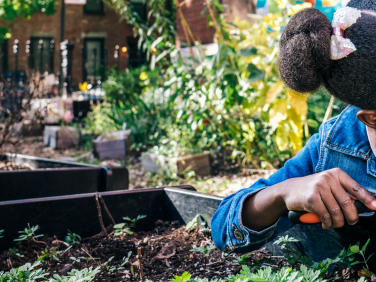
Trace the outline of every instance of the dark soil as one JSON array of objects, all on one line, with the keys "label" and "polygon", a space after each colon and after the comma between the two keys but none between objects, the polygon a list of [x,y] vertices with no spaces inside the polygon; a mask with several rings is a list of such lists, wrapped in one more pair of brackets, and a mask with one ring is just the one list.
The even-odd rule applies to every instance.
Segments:
[{"label": "dark soil", "polygon": [[[52,275],[56,273],[62,275],[74,268],[79,269],[92,266],[96,267],[102,265],[114,255],[114,259],[107,264],[111,266],[121,264],[130,250],[132,252],[130,262],[125,265],[125,270],[110,273],[104,269],[96,277],[95,281],[140,281],[140,276],[139,264],[142,263],[145,279],[156,281],[164,279],[168,281],[176,275],[180,275],[187,271],[194,277],[226,277],[230,274],[237,274],[241,269],[241,265],[233,262],[239,256],[235,255],[224,256],[222,252],[216,249],[212,250],[208,258],[206,270],[204,254],[189,251],[195,247],[206,247],[212,243],[210,235],[193,228],[192,230],[186,231],[184,226],[179,226],[177,222],[170,222],[157,221],[155,229],[148,232],[138,232],[122,237],[116,237],[112,234],[107,238],[102,234],[86,239],[83,244],[74,246],[60,257],[58,261],[53,260],[45,262],[40,266]],[[0,252],[0,270],[6,270],[23,265],[27,262],[34,262],[46,247],[50,249],[56,248],[60,251],[66,250],[68,246],[56,238],[43,238],[43,243],[32,242],[29,258],[27,255],[27,242],[17,243],[16,247],[24,257],[6,251]],[[271,258],[271,253],[264,251],[258,251],[253,254],[253,259]],[[280,267],[286,263],[280,258],[275,258],[272,264],[276,267]],[[141,248],[142,257],[140,261],[137,255],[138,248]],[[80,262],[74,262],[70,257],[80,258]]]},{"label": "dark soil", "polygon": [[[212,250],[208,259],[206,268],[204,254],[189,251],[198,246],[206,247],[212,243],[210,233],[203,232],[194,228],[187,231],[184,226],[179,226],[177,222],[170,222],[157,221],[154,230],[146,232],[135,232],[131,235],[127,235],[123,237],[114,237],[111,226],[107,229],[109,234],[108,238],[102,233],[84,240],[83,244],[77,245],[65,252],[69,245],[57,238],[45,238],[41,241],[32,242],[29,257],[27,257],[27,242],[18,242],[16,246],[20,253],[16,255],[7,250],[0,253],[0,270],[8,271],[12,268],[21,266],[27,262],[35,262],[45,248],[63,251],[58,261],[52,259],[44,262],[40,267],[50,274],[50,278],[54,274],[63,275],[73,269],[80,269],[92,266],[93,268],[103,265],[114,255],[114,259],[107,264],[110,266],[121,264],[130,251],[132,252],[129,262],[124,265],[125,270],[117,270],[111,273],[104,266],[94,281],[127,281],[136,282],[140,281],[140,263],[143,267],[144,279],[154,281],[168,281],[176,275],[180,275],[187,271],[194,277],[222,278],[232,274],[236,274],[240,272],[242,266],[234,261],[241,256],[234,254],[225,256],[222,252],[216,249]],[[277,269],[287,265],[286,260],[280,257],[273,257],[270,252],[263,250],[251,252],[250,259],[246,264],[250,266],[265,265]],[[332,281],[356,281],[357,276],[355,271],[338,269],[331,275]],[[141,260],[137,255],[139,247],[142,255]],[[74,262],[70,257],[78,258],[80,262]]]}]

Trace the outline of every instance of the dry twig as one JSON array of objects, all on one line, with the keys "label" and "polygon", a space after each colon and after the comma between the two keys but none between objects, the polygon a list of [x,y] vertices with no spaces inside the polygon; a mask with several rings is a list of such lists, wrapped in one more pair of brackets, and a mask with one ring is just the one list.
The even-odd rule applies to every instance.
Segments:
[{"label": "dry twig", "polygon": [[108,236],[107,232],[104,226],[101,210],[101,207],[100,206],[98,193],[97,192],[94,196],[96,203],[98,212],[99,222],[101,226],[103,233],[107,236]]},{"label": "dry twig", "polygon": [[107,214],[111,220],[114,226],[116,225],[116,224],[113,218],[106,205],[104,200],[100,194],[99,197],[102,203]]}]

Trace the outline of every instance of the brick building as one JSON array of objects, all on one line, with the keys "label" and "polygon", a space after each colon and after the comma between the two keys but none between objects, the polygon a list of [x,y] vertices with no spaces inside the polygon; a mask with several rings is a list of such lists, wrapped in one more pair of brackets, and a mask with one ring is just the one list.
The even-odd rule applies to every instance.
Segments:
[{"label": "brick building", "polygon": [[[132,27],[124,21],[120,22],[120,17],[114,10],[103,4],[102,0],[87,0],[87,5],[65,5],[65,38],[74,44],[72,55],[72,84],[77,86],[80,82],[87,81],[92,82],[95,75],[97,80],[103,80],[106,68],[117,65],[114,54],[116,44],[120,47],[120,69],[124,69],[130,65],[138,65],[142,57],[137,50],[137,39],[133,37]],[[2,47],[3,55],[0,62],[0,71],[28,70],[33,69],[37,71],[59,73],[60,11],[59,0],[56,13],[50,17],[42,14],[36,14],[29,20],[21,18],[11,24],[1,23],[12,28],[12,37],[5,41]],[[18,40],[18,62],[13,50],[15,40]]]},{"label": "brick building", "polygon": [[[118,61],[114,58],[115,46],[119,46],[119,69],[123,70],[130,66],[137,66],[145,62],[145,55],[137,49],[137,39],[133,35],[132,27],[124,21],[119,22],[120,18],[117,12],[105,5],[102,0],[87,0],[87,5],[65,5],[65,39],[72,43],[73,48],[71,53],[72,63],[70,64],[71,70],[72,86],[85,81],[92,83],[99,80],[104,81],[107,68],[117,65]],[[11,38],[5,40],[0,48],[0,72],[25,71],[33,70],[58,74],[60,57],[59,49],[60,31],[60,5],[62,0],[57,0],[56,14],[49,16],[41,14],[36,14],[28,20],[21,18],[11,23],[1,22],[1,25],[8,25],[11,29]],[[200,17],[201,12],[206,6],[205,0],[184,0],[184,4],[180,7],[195,37],[205,44],[214,43],[214,29],[207,26],[208,13]],[[225,11],[231,21],[236,15],[243,19],[249,13],[254,12],[254,0],[223,0],[223,3],[231,7]],[[141,17],[146,18],[146,0],[129,0]],[[178,42],[186,42],[178,14],[177,21]],[[14,54],[14,41],[18,39],[18,55]],[[178,0],[181,4],[183,0]]]}]

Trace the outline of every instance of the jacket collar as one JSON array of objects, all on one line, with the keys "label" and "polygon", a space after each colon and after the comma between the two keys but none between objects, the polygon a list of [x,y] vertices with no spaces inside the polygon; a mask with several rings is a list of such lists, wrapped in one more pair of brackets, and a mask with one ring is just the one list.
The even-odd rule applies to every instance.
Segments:
[{"label": "jacket collar", "polygon": [[368,159],[371,155],[372,152],[370,144],[368,140],[368,136],[366,130],[366,126],[355,117],[360,108],[353,106],[348,106],[338,117],[332,126],[324,142],[324,146],[332,150],[336,151],[352,156],[364,159]]}]

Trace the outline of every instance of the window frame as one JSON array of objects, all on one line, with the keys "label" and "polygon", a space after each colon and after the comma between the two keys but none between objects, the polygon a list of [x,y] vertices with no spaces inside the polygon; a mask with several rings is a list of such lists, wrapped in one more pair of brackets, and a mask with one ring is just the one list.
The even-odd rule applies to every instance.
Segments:
[{"label": "window frame", "polygon": [[56,46],[55,47],[53,55],[51,61],[50,47],[51,41],[54,40],[54,37],[50,36],[31,36],[30,39],[30,68],[36,71],[36,64],[34,54],[33,55],[34,49],[33,40],[37,40],[39,43],[39,40],[47,40],[48,42],[48,50],[46,51],[48,55],[48,73],[54,73],[54,62]]},{"label": "window frame", "polygon": [[103,0],[100,0],[100,12],[99,10],[97,11],[91,11],[86,9],[88,8],[86,8],[88,4],[87,4],[89,0],[87,0],[86,4],[84,5],[83,6],[83,14],[86,15],[105,15],[104,7],[104,3]]},{"label": "window frame", "polygon": [[83,39],[83,43],[82,62],[82,82],[86,81],[87,83],[88,72],[85,65],[86,65],[88,58],[87,46],[87,42],[92,41],[99,41],[101,44],[101,62],[103,62],[103,70],[101,74],[100,72],[101,80],[104,81],[105,77],[106,68],[105,55],[105,38],[103,37],[86,37],[84,38]]}]

